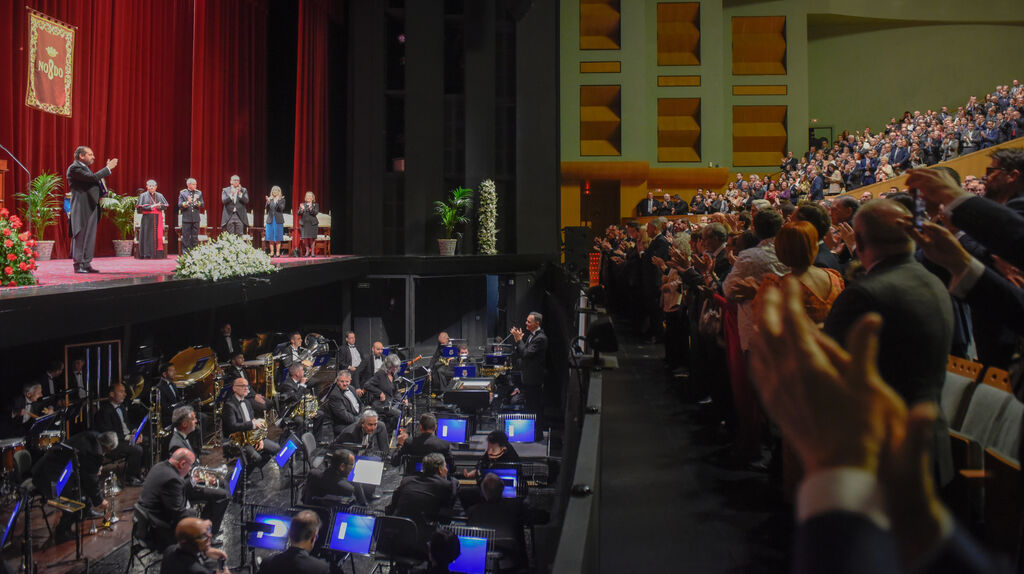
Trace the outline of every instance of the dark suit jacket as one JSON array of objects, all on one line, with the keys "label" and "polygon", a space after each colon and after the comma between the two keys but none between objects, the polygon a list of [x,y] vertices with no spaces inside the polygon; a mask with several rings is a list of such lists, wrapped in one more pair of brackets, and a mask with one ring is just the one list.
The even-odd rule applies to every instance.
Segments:
[{"label": "dark suit jacket", "polygon": [[125,436],[120,418],[117,413],[119,409],[124,417],[124,421],[130,432],[134,430],[126,408],[123,403],[115,409],[112,403],[108,401],[104,401],[100,403],[100,407],[94,420],[95,429],[101,432],[112,431],[118,436],[119,444],[132,438],[131,436]]},{"label": "dark suit jacket", "polygon": [[389,401],[393,399],[397,390],[395,383],[388,376],[387,371],[381,370],[377,372],[364,383],[364,389],[372,402],[380,402],[380,393],[384,393],[386,397],[385,402]]},{"label": "dark suit jacket", "polygon": [[441,453],[444,457],[450,473],[454,471],[455,467],[454,459],[451,453],[451,444],[432,433],[422,433],[408,440],[402,446],[396,453],[392,459],[392,465],[394,466],[399,464],[403,456],[407,455],[421,457],[433,453]]},{"label": "dark suit jacket", "polygon": [[297,382],[288,377],[276,387],[277,394],[280,398],[280,405],[289,404],[298,400],[303,394],[309,394],[314,392],[308,381],[304,392],[300,388]]},{"label": "dark suit jacket", "polygon": [[187,438],[182,438],[176,429],[170,436],[168,446],[168,455],[180,448],[184,448],[190,451],[194,451],[191,444]]},{"label": "dark suit jacket", "polygon": [[[244,420],[239,401],[232,394],[224,403],[222,413],[223,418],[222,425],[223,433],[225,437],[236,432],[252,430],[254,428],[251,420],[247,422]],[[252,419],[260,418],[260,414],[264,409],[249,399],[242,399],[247,405]]]},{"label": "dark suit jacket", "polygon": [[[344,429],[336,437],[333,444],[335,446],[339,446],[343,443],[361,444],[365,435],[360,422],[355,422]],[[374,433],[368,443],[368,449],[387,453],[389,448],[389,437],[383,421],[378,420],[378,424]]]},{"label": "dark suit jacket", "polygon": [[[282,355],[280,360],[283,368],[286,369],[294,362],[292,354],[293,350],[290,343],[287,342],[275,347],[274,354],[277,355]],[[300,356],[306,350],[305,347],[300,346],[298,350]]]},{"label": "dark suit jacket", "polygon": [[327,562],[311,556],[306,550],[291,546],[284,551],[268,559],[264,560],[258,572],[260,574],[326,574],[331,570]]},{"label": "dark suit jacket", "polygon": [[318,204],[314,202],[311,207],[307,208],[307,204],[303,201],[298,210],[300,235],[304,239],[316,239],[318,228],[318,221],[317,216],[318,212]]},{"label": "dark suit jacket", "polygon": [[161,424],[165,426],[170,424],[170,421],[173,410],[173,405],[181,402],[185,399],[179,389],[171,382],[165,379],[160,379],[158,386],[161,403],[160,407],[161,417]]},{"label": "dark suit jacket", "polygon": [[841,265],[837,256],[825,245],[823,241],[819,241],[818,248],[818,252],[813,265],[820,268],[830,268],[842,272]]},{"label": "dark suit jacket", "polygon": [[166,549],[160,567],[160,574],[212,574],[216,571],[216,567],[208,567],[204,558],[198,554],[180,549],[179,544],[173,544]]},{"label": "dark suit jacket", "polygon": [[303,492],[303,501],[307,504],[317,504],[319,499],[326,497],[341,498],[353,497],[356,493],[355,485],[348,481],[346,477],[337,473],[335,469],[315,469],[311,470]]},{"label": "dark suit jacket", "polygon": [[645,198],[638,203],[636,209],[637,215],[641,217],[655,215],[660,205],[656,199],[649,200]]},{"label": "dark suit jacket", "polygon": [[150,470],[144,482],[138,503],[155,517],[169,525],[173,535],[173,529],[181,519],[192,515],[186,506],[185,481],[179,474],[176,468],[166,460],[158,463]]},{"label": "dark suit jacket", "polygon": [[[906,572],[891,533],[880,529],[864,516],[847,512],[835,511],[813,517],[797,528],[792,568],[793,574],[859,574],[869,572],[873,574],[897,574]],[[946,540],[916,571],[925,574],[955,572],[963,574],[988,574],[1007,573],[1013,571],[1005,564],[997,563],[964,531],[957,525],[950,539]]]},{"label": "dark suit jacket", "polygon": [[543,386],[546,380],[546,360],[548,340],[546,335],[540,327],[529,337],[526,333],[521,340],[514,346],[514,354],[519,360],[519,367],[523,374],[522,379],[523,386],[531,386],[538,387]]},{"label": "dark suit jacket", "polygon": [[[415,521],[420,528],[421,538],[427,538],[422,535],[428,521],[432,522],[439,514],[442,509],[450,509],[454,503],[458,486],[458,482],[450,478],[446,479],[438,475],[426,476],[422,474],[405,477],[393,494],[389,514],[406,517]],[[429,536],[429,530],[425,533]]]},{"label": "dark suit jacket", "polygon": [[[338,387],[334,385],[328,395],[322,409],[327,412],[330,418],[335,434],[339,434],[346,427],[356,422],[359,412],[344,395]],[[349,386],[349,390],[352,391],[353,387]]]},{"label": "dark suit jacket", "polygon": [[[205,206],[201,190],[190,192],[187,188],[179,191],[178,206],[182,222],[199,222],[201,212]],[[185,206],[185,202],[188,201],[193,194],[198,198],[198,205],[193,205]]]},{"label": "dark suit jacket", "polygon": [[[352,364],[352,358],[348,344],[342,344],[338,350],[336,361],[338,371],[347,370]],[[355,371],[349,371],[352,375],[352,388],[362,388],[360,380],[361,372],[366,359],[364,354],[356,346],[356,351],[361,360],[360,365]]]},{"label": "dark suit jacket", "polygon": [[87,221],[91,218],[97,217],[99,201],[101,194],[101,187],[100,180],[109,176],[111,172],[105,167],[94,173],[83,163],[76,160],[67,169],[68,188],[72,195],[70,216],[72,229],[81,229],[85,227]]},{"label": "dark suit jacket", "polygon": [[226,339],[222,333],[218,333],[215,337],[213,341],[212,347],[220,361],[230,361],[234,354],[241,351],[241,345],[237,337],[231,336],[232,351],[229,351]]},{"label": "dark suit jacket", "polygon": [[982,197],[974,197],[965,201],[954,210],[952,216],[953,224],[987,247],[992,254],[998,255],[1018,267],[1024,267],[1024,212],[1024,198],[1015,198],[1002,205]]},{"label": "dark suit jacket", "polygon": [[249,201],[247,188],[241,186],[236,199],[232,202],[231,195],[232,187],[229,186],[222,189],[222,200],[223,208],[221,222],[222,226],[230,219],[233,214],[237,214],[243,226],[248,226],[247,211],[247,205]]},{"label": "dark suit jacket", "polygon": [[371,378],[377,375],[378,368],[375,365],[373,352],[372,350],[367,353],[362,355],[363,360],[359,368],[360,376],[359,375],[360,388],[365,388]]},{"label": "dark suit jacket", "polygon": [[235,379],[240,378],[244,378],[248,381],[248,378],[243,368],[238,368],[233,365],[229,365],[224,368],[224,387],[230,387]]},{"label": "dark suit jacket", "polygon": [[265,206],[265,223],[274,222],[281,224],[285,223],[283,215],[287,208],[287,204],[283,197],[276,200],[272,198]]},{"label": "dark suit jacket", "polygon": [[[848,285],[836,300],[825,322],[824,332],[845,345],[852,325],[867,312],[877,312],[885,319],[880,337],[878,364],[881,376],[910,405],[924,401],[939,401],[953,336],[954,323],[951,299],[945,285],[913,258],[913,253],[891,257],[877,263],[861,280]],[[952,462],[947,435],[946,421],[940,420],[933,455],[941,484],[952,478]]]}]

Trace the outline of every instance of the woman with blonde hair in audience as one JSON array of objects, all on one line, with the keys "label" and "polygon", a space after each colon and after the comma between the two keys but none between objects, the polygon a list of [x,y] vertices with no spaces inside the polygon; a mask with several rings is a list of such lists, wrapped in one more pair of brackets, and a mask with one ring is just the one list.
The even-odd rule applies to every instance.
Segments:
[{"label": "woman with blonde hair in audience", "polygon": [[[775,252],[780,262],[790,267],[791,271],[787,276],[793,276],[801,285],[805,310],[816,324],[822,325],[835,300],[844,289],[845,284],[839,272],[832,269],[820,268],[813,265],[817,255],[819,242],[817,230],[811,223],[804,221],[794,221],[783,226],[775,238]],[[758,289],[758,295],[755,299],[755,309],[760,307],[760,296],[768,287],[780,284],[783,278],[769,273]]]}]

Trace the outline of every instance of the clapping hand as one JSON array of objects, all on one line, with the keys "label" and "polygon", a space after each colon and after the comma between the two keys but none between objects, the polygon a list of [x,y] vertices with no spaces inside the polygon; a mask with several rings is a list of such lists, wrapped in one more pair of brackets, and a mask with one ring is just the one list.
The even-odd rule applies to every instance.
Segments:
[{"label": "clapping hand", "polygon": [[704,253],[702,256],[693,260],[693,267],[702,274],[707,274],[713,267],[713,259],[710,253]]},{"label": "clapping hand", "polygon": [[510,330],[510,334],[512,335],[514,339],[517,343],[521,341],[523,336],[523,331],[519,328],[513,326]]},{"label": "clapping hand", "polygon": [[733,294],[733,298],[737,301],[748,301],[753,299],[757,294],[759,283],[757,279],[753,277],[747,277],[735,283]]},{"label": "clapping hand", "polygon": [[106,167],[107,169],[112,171],[118,164],[118,160],[119,159],[116,158],[112,159],[108,159],[106,163]]}]

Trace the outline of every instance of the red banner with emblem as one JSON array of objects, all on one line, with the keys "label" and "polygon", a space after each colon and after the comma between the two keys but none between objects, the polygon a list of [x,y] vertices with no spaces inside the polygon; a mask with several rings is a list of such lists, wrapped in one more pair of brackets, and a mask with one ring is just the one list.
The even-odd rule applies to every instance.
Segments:
[{"label": "red banner with emblem", "polygon": [[76,27],[56,20],[36,11],[29,9],[28,14],[29,31],[28,38],[28,75],[25,102],[27,106],[51,113],[68,117],[72,116],[72,99],[75,31]]}]

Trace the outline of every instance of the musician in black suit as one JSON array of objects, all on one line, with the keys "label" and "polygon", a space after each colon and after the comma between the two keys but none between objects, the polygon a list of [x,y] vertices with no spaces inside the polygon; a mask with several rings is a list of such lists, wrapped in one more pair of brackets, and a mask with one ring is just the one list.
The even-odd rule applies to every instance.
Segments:
[{"label": "musician in black suit", "polygon": [[12,399],[10,410],[11,415],[9,436],[24,436],[26,431],[30,428],[35,418],[52,413],[53,409],[46,404],[42,399],[41,385],[37,382],[29,382],[22,386],[22,393]]},{"label": "musician in black suit", "polygon": [[224,367],[223,376],[223,381],[233,381],[238,378],[248,379],[244,366],[245,361],[243,353],[239,351],[230,356],[229,364]]},{"label": "musician in black suit", "polygon": [[99,273],[90,265],[94,254],[96,228],[99,216],[99,199],[105,193],[101,180],[109,176],[118,163],[117,158],[107,160],[105,168],[93,173],[89,167],[95,162],[95,156],[92,149],[86,146],[79,146],[74,153],[74,160],[67,170],[68,187],[71,193],[71,205],[70,220],[72,235],[72,255],[75,273]]},{"label": "musician in black suit", "polygon": [[223,209],[221,221],[222,229],[226,232],[241,236],[248,224],[247,207],[249,200],[247,189],[241,186],[239,176],[233,175],[230,179],[230,185],[222,189],[222,201]]},{"label": "musician in black suit", "polygon": [[[40,460],[32,468],[33,482],[38,490],[47,498],[55,497],[54,487],[69,460],[77,457],[74,467],[75,473],[68,480],[61,496],[85,502],[84,516],[88,516],[92,509],[96,512],[106,511],[108,505],[101,490],[100,474],[105,455],[113,450],[117,445],[117,438],[112,432],[98,433],[94,431],[85,431],[74,434],[59,446],[48,449]],[[58,543],[75,539],[70,527],[81,513],[61,513],[61,518],[53,534]]]},{"label": "musician in black suit", "polygon": [[198,245],[198,237],[201,217],[200,213],[205,207],[202,191],[197,189],[197,180],[189,177],[186,181],[186,188],[179,191],[178,206],[181,217],[181,254],[185,253]]},{"label": "musician in black suit", "polygon": [[[193,485],[190,479],[186,484],[186,496],[190,502],[205,502],[203,517],[212,521],[214,537],[218,535],[221,529],[222,521],[230,500],[226,489],[211,485],[199,484]],[[174,409],[173,422],[174,429],[170,437],[167,452],[171,454],[178,450],[183,449],[191,451],[195,456],[197,466],[199,462],[199,456],[188,439],[189,435],[196,429],[197,421],[195,411],[191,406],[186,405]]]},{"label": "musician in black suit", "polygon": [[42,393],[44,397],[55,395],[58,391],[63,390],[64,384],[59,379],[60,375],[64,373],[64,362],[58,359],[48,363],[45,372],[37,381],[41,386]]},{"label": "musician in black suit", "polygon": [[372,377],[380,370],[384,363],[385,356],[383,352],[384,348],[382,342],[376,340],[371,346],[371,351],[361,365],[360,382],[360,387],[365,389],[368,381]]},{"label": "musician in black suit", "polygon": [[335,449],[328,456],[323,469],[312,469],[303,492],[303,503],[328,507],[340,506],[349,503],[354,496],[360,504],[365,504],[365,496],[362,489],[348,480],[348,476],[355,464],[355,459],[353,453],[346,449]]},{"label": "musician in black suit", "polygon": [[361,410],[361,405],[355,391],[351,386],[352,375],[348,370],[339,370],[335,384],[328,394],[322,409],[326,413],[333,432],[333,436],[337,436],[348,426],[356,422]]},{"label": "musician in black suit", "polygon": [[[380,414],[388,428],[397,428],[401,415],[401,409],[392,406],[398,389],[394,380],[401,363],[399,357],[393,353],[383,358],[383,363],[379,370],[365,383],[364,388],[371,402],[371,406]],[[403,399],[401,404],[408,405],[407,400]]]},{"label": "musician in black suit", "polygon": [[427,540],[434,527],[430,525],[435,523],[442,513],[451,509],[454,504],[459,483],[449,476],[449,469],[442,454],[432,453],[424,457],[422,464],[422,472],[404,478],[398,488],[394,491],[391,502],[387,509],[387,514],[409,518],[417,524],[421,547],[425,550]]},{"label": "musician in black suit", "polygon": [[294,362],[288,368],[288,376],[278,385],[276,390],[282,405],[289,405],[297,401],[303,396],[314,392],[312,388],[308,385],[308,380],[305,376],[304,367],[300,362]]},{"label": "musician in black suit", "polygon": [[138,486],[142,484],[141,473],[142,461],[146,453],[142,446],[143,440],[141,432],[137,443],[132,441],[134,430],[128,416],[124,403],[126,396],[126,391],[123,383],[115,383],[110,386],[108,400],[100,402],[100,406],[94,421],[94,428],[101,432],[112,432],[118,437],[118,446],[107,455],[109,460],[118,460],[122,458],[126,460],[125,470],[126,478],[125,483],[130,486]]},{"label": "musician in black suit", "polygon": [[424,413],[419,420],[419,434],[411,440],[403,427],[396,441],[401,446],[392,459],[391,465],[397,466],[404,456],[422,457],[435,452],[442,454],[449,469],[455,468],[454,460],[451,454],[451,443],[436,436],[437,424],[437,417],[431,413]]},{"label": "musician in black suit", "polygon": [[294,363],[299,363],[306,358],[305,354],[307,350],[302,346],[303,339],[302,334],[296,331],[291,333],[289,337],[289,341],[277,346],[274,351],[274,355],[280,358],[282,366],[286,369]]},{"label": "musician in black suit", "polygon": [[[345,344],[340,346],[336,360],[337,371],[346,370],[352,375],[352,384],[355,389],[362,390],[362,387],[360,378],[362,365],[364,361],[364,357],[360,350],[356,347],[356,336],[353,331],[349,331],[345,337]],[[361,392],[357,393],[361,396]]]},{"label": "musician in black suit", "polygon": [[314,511],[304,510],[292,517],[288,533],[288,549],[268,559],[264,560],[258,574],[327,574],[331,570],[328,563],[310,555],[316,542],[320,525],[320,519]]},{"label": "musician in black suit", "polygon": [[438,370],[438,366],[446,364],[448,361],[442,355],[444,349],[451,346],[450,339],[447,332],[442,331],[438,335],[438,344],[430,360],[428,367],[428,376],[427,380],[431,383],[431,388],[438,390],[446,388],[448,382]]},{"label": "musician in black suit", "polygon": [[232,333],[232,327],[230,323],[225,323],[222,327],[219,333],[215,338],[212,347],[220,361],[229,361],[236,353],[241,352],[241,345],[239,341]]},{"label": "musician in black suit", "polygon": [[188,507],[185,492],[185,478],[189,473],[195,461],[195,455],[191,450],[178,449],[167,459],[156,464],[149,472],[146,478],[137,504],[145,510],[154,518],[153,529],[153,541],[161,551],[175,542],[174,529],[181,519],[192,516],[192,512]]},{"label": "musician in black suit", "polygon": [[[257,418],[257,415],[264,412],[266,408],[266,400],[258,395],[252,399],[247,398],[249,391],[249,382],[240,378],[232,382],[233,395],[224,402],[222,414],[222,428],[225,438],[237,432],[245,432],[257,429],[267,429],[267,424],[263,418]],[[267,463],[280,449],[276,442],[264,438],[254,445],[245,445],[242,449],[245,455],[247,473],[251,472],[257,464],[261,466]]]},{"label": "musician in black suit", "polygon": [[226,567],[227,555],[222,550],[211,547],[212,527],[210,521],[190,517],[180,520],[175,529],[175,536],[178,542],[166,548],[160,567],[160,574],[229,574]]},{"label": "musician in black suit", "polygon": [[518,390],[522,393],[528,411],[537,415],[537,428],[543,428],[542,421],[544,408],[543,399],[543,388],[546,377],[546,362],[548,339],[541,327],[543,316],[539,313],[535,311],[528,314],[525,325],[526,332],[514,326],[510,331],[515,343],[513,356],[519,360],[519,369],[522,373],[522,383]]},{"label": "musician in black suit", "polygon": [[[881,374],[910,406],[925,401],[939,400],[953,334],[953,313],[949,293],[943,283],[913,258],[914,244],[903,228],[913,217],[906,208],[893,200],[876,200],[861,207],[854,219],[857,253],[868,272],[862,279],[848,285],[836,300],[825,322],[824,332],[837,340],[845,342],[851,327],[867,312],[878,312],[884,320],[880,337],[879,368]],[[940,418],[933,455],[940,484],[945,485],[952,477],[952,462],[944,419]]]},{"label": "musician in black suit", "polygon": [[177,388],[173,381],[176,376],[176,367],[170,363],[166,363],[160,366],[161,377],[157,384],[160,400],[160,408],[161,426],[165,427],[169,425],[174,407],[185,399]]},{"label": "musician in black suit", "polygon": [[379,423],[379,416],[373,409],[367,409],[362,412],[356,422],[343,429],[335,438],[332,446],[339,447],[345,445],[358,445],[359,452],[374,451],[382,453],[387,453],[389,449],[388,431],[383,423]]}]

